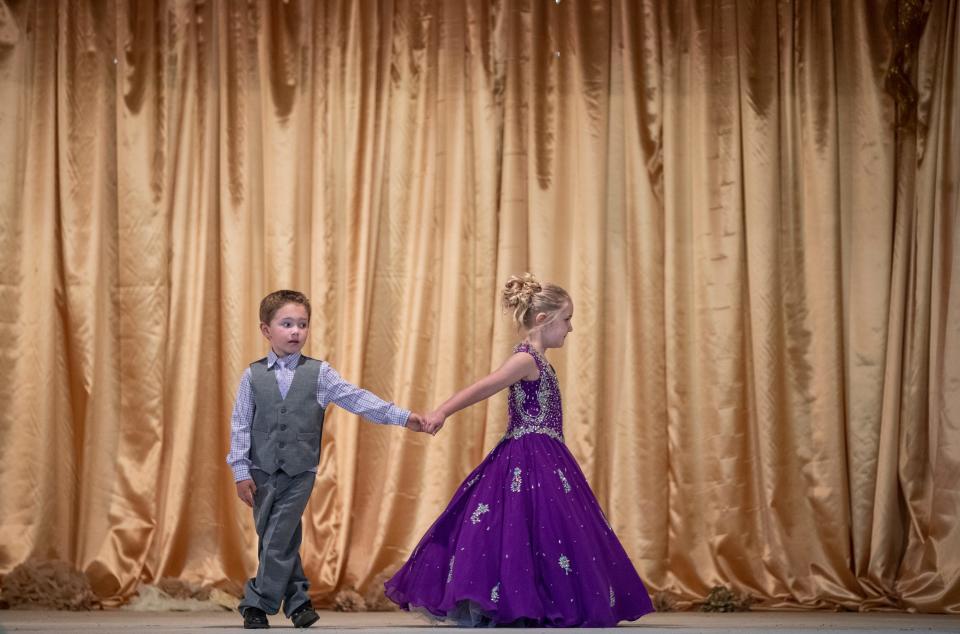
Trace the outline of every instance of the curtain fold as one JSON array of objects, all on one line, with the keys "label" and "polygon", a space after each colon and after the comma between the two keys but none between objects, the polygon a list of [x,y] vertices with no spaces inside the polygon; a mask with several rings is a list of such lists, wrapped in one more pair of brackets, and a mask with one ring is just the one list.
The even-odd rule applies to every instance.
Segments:
[{"label": "curtain fold", "polygon": [[[960,56],[958,3],[891,0],[883,13],[869,3],[465,0],[200,1],[0,1],[0,215],[0,574],[31,557],[64,559],[85,572],[107,603],[121,603],[141,584],[172,576],[237,591],[256,566],[256,537],[225,463],[233,396],[244,365],[266,353],[255,314],[261,296],[277,288],[303,289],[314,302],[308,354],[330,361],[344,377],[406,407],[424,411],[501,364],[517,335],[499,308],[498,290],[509,275],[529,270],[568,289],[575,301],[574,334],[551,357],[563,384],[567,442],[645,582],[683,605],[721,584],[753,596],[761,606],[960,612],[960,465]],[[371,597],[402,562],[466,474],[503,436],[506,403],[500,395],[456,415],[435,439],[365,423],[335,407],[328,413],[318,482],[304,519],[304,563],[319,605],[349,587]],[[915,30],[891,30],[909,9]]]}]

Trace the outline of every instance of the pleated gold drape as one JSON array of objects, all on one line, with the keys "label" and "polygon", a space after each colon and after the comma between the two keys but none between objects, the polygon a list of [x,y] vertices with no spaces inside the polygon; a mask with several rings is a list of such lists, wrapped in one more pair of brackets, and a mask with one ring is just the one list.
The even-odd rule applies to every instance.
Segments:
[{"label": "pleated gold drape", "polygon": [[[960,16],[957,2],[673,2],[653,0],[187,1],[0,1],[0,574],[32,556],[63,558],[87,573],[102,597],[120,601],[143,583],[170,576],[236,588],[255,567],[255,534],[225,464],[232,399],[242,368],[266,351],[257,329],[256,304],[267,291],[286,286],[308,291],[315,305],[309,354],[328,359],[344,376],[408,407],[424,410],[502,362],[514,334],[497,307],[497,290],[510,273],[528,270],[567,287],[576,301],[575,330],[564,350],[551,352],[564,388],[567,441],[649,587],[697,600],[717,583],[757,596],[766,606],[893,607],[960,613],[960,111]],[[318,484],[305,519],[305,563],[319,602],[346,586],[368,591],[399,565],[459,482],[504,432],[503,396],[457,415],[436,439],[367,424],[334,409],[329,417]],[[898,108],[885,79],[897,49],[896,10],[926,6],[931,11],[901,66],[918,91],[915,110]]]}]

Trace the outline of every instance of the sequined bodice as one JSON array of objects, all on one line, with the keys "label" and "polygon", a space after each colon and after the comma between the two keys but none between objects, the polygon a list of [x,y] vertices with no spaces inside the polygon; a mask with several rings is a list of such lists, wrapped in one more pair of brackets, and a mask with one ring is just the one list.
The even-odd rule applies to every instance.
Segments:
[{"label": "sequined bodice", "polygon": [[530,381],[522,380],[510,385],[508,403],[509,421],[506,438],[516,438],[532,433],[545,434],[563,442],[562,417],[562,410],[559,386],[554,370],[542,355],[527,342],[523,342],[514,347],[514,352],[525,352],[530,354],[536,362],[540,375],[537,380]]}]

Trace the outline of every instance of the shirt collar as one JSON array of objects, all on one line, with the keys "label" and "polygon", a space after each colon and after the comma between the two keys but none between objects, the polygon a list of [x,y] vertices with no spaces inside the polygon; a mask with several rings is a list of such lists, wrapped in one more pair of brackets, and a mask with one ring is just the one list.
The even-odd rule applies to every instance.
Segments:
[{"label": "shirt collar", "polygon": [[296,352],[280,358],[271,348],[267,355],[267,368],[270,369],[278,362],[286,369],[296,368],[301,356],[301,352]]}]

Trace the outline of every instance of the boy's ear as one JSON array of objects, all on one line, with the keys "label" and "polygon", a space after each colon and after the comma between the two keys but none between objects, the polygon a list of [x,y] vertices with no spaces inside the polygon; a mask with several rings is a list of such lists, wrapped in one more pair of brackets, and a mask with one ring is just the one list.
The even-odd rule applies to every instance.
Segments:
[{"label": "boy's ear", "polygon": [[265,323],[261,322],[260,325],[260,331],[263,336],[267,338],[268,334],[269,325]]}]

